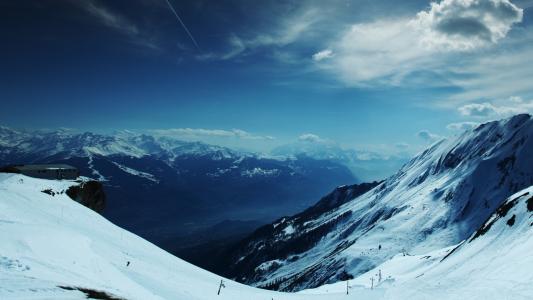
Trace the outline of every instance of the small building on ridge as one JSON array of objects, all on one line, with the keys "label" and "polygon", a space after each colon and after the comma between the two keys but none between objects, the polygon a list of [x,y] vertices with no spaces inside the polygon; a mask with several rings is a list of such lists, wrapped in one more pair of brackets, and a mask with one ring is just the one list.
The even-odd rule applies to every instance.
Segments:
[{"label": "small building on ridge", "polygon": [[46,179],[68,179],[72,180],[77,178],[80,174],[79,170],[72,166],[65,164],[37,164],[33,165],[16,165],[2,168],[4,172],[17,173],[32,177]]}]

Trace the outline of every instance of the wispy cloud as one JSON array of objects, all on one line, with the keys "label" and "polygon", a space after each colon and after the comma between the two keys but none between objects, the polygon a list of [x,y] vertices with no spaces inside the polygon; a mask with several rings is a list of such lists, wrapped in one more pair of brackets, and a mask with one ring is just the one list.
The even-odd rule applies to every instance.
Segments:
[{"label": "wispy cloud", "polygon": [[520,95],[525,98],[533,97],[533,88],[530,82],[533,75],[533,62],[530,57],[533,57],[533,34],[525,30],[520,30],[514,34],[512,38],[501,45],[500,50],[481,55],[458,58],[455,65],[450,65],[449,70],[459,76],[449,76],[450,84],[461,88],[461,91],[451,96],[442,103],[442,106],[455,107],[459,104],[466,102],[485,100],[499,101],[513,95]]},{"label": "wispy cloud", "polygon": [[83,6],[90,14],[99,19],[100,22],[107,26],[120,31],[128,35],[135,35],[139,34],[138,28],[132,23],[123,17],[117,14],[113,13],[109,10],[103,6],[99,5],[93,1],[84,1]]},{"label": "wispy cloud", "polygon": [[198,60],[227,60],[239,57],[263,48],[273,48],[277,49],[285,47],[298,41],[307,35],[311,34],[311,27],[323,19],[318,8],[312,7],[309,8],[303,8],[298,10],[288,17],[279,20],[277,24],[267,32],[254,32],[240,35],[236,33],[231,33],[227,40],[227,49],[222,51],[205,53],[197,56]]},{"label": "wispy cloud", "polygon": [[377,85],[384,83],[390,84],[396,79],[392,77],[400,77],[409,72],[417,69],[422,65],[428,65],[428,51],[421,47],[417,47],[417,37],[407,20],[381,20],[373,22],[357,24],[350,27],[348,31],[344,32],[338,40],[334,42],[333,50],[336,54],[334,58],[320,65],[322,69],[332,72],[348,85],[362,86]]},{"label": "wispy cloud", "polygon": [[153,39],[153,38],[143,33],[136,24],[124,16],[113,11],[99,2],[91,0],[75,2],[78,5],[102,24],[128,37],[131,42],[141,46],[153,49],[160,49]]},{"label": "wispy cloud", "polygon": [[187,128],[174,128],[172,129],[157,129],[148,131],[152,134],[159,136],[165,136],[170,137],[187,139],[196,138],[210,137],[223,138],[232,138],[250,140],[272,140],[276,138],[269,136],[255,135],[243,130],[239,129],[226,130],[218,129]]}]

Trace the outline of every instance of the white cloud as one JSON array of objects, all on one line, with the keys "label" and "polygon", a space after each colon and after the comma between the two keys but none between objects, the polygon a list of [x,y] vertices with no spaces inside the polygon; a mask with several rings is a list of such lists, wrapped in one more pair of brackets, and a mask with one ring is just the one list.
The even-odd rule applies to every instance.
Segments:
[{"label": "white cloud", "polygon": [[174,128],[172,129],[161,129],[151,130],[150,132],[155,135],[160,136],[166,136],[178,138],[182,138],[186,139],[207,137],[228,138],[233,138],[253,140],[272,140],[276,138],[270,136],[266,136],[254,135],[246,131],[239,129],[226,130],[216,129],[187,128]]},{"label": "white cloud", "polygon": [[427,57],[427,50],[417,46],[417,37],[407,20],[388,20],[354,25],[346,32],[342,36],[335,47],[335,57],[329,60],[331,63],[326,68],[339,75],[344,82],[355,85],[366,85],[386,82],[388,84],[395,80],[389,77],[400,76],[417,68]]},{"label": "white cloud", "polygon": [[334,41],[329,41],[330,48],[336,56],[328,60],[329,64],[319,66],[338,75],[340,79],[350,85],[362,86],[375,85],[399,85],[409,75],[418,72],[448,73],[454,64],[457,55],[466,51],[470,52],[496,43],[505,37],[514,24],[522,20],[522,10],[507,0],[444,0],[438,3],[433,3],[428,10],[420,12],[411,18],[387,19],[353,25]]},{"label": "white cloud", "polygon": [[458,108],[458,110],[462,115],[466,116],[485,117],[497,114],[497,108],[495,107],[490,103],[474,103],[472,104],[468,104]]},{"label": "white cloud", "polygon": [[297,12],[294,16],[290,17],[283,22],[275,32],[267,34],[262,34],[248,40],[248,42],[252,47],[267,46],[271,45],[280,46],[288,45],[293,43],[309,32],[310,27],[321,19],[319,10],[315,8],[310,8]]},{"label": "white cloud", "polygon": [[446,127],[448,130],[457,131],[463,131],[467,130],[472,129],[479,125],[480,124],[476,122],[472,122],[466,121],[468,122],[461,122],[448,124]]},{"label": "white cloud", "polygon": [[457,109],[462,115],[482,118],[499,117],[506,117],[517,114],[522,113],[529,113],[533,112],[533,101],[525,101],[519,97],[511,97],[502,101],[499,101],[495,104],[487,102],[481,103],[477,103],[467,104],[462,106]]},{"label": "white cloud", "polygon": [[312,57],[314,61],[320,61],[333,57],[333,51],[329,49],[325,49],[314,54],[313,55]]},{"label": "white cloud", "polygon": [[469,50],[485,46],[488,44],[495,43],[506,36],[513,24],[522,21],[523,11],[507,0],[444,0],[439,3],[433,2],[429,10],[417,13],[417,18],[412,21],[419,28],[423,30],[422,42],[427,46],[450,50]]},{"label": "white cloud", "polygon": [[433,142],[442,139],[443,137],[436,134],[432,133],[427,130],[422,130],[417,133],[417,135],[418,137],[426,141],[427,142]]},{"label": "white cloud", "polygon": [[318,143],[322,143],[327,141],[315,134],[310,133],[306,133],[301,135],[298,138],[298,140],[303,142]]}]

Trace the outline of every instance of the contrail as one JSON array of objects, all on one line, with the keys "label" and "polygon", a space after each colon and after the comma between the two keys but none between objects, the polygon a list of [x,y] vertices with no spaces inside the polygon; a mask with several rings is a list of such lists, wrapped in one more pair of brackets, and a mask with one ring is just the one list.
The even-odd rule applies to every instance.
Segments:
[{"label": "contrail", "polygon": [[190,38],[198,50],[200,50],[200,48],[198,44],[186,26],[176,11],[173,7],[169,0],[165,0],[173,13],[176,17],[179,22]]}]

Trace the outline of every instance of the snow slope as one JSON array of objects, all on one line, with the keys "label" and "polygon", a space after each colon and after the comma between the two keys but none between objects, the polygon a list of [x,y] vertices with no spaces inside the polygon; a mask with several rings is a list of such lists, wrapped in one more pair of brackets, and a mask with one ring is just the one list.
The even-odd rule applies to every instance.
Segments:
[{"label": "snow slope", "polygon": [[[64,193],[53,196],[40,191],[47,189],[60,192],[68,188],[73,182],[36,179],[14,174],[0,174],[0,299],[86,299],[81,291],[64,289],[59,287],[77,287],[105,292],[115,298],[148,300],[153,299],[177,299],[181,300],[214,299],[248,300],[253,299],[345,299],[343,292],[310,296],[306,295],[288,294],[256,289],[226,279],[220,296],[216,295],[221,277],[200,269],[177,258],[135,235],[112,224],[98,214],[71,200]],[[379,296],[384,292],[361,289],[360,293],[370,300]]]},{"label": "snow slope", "polygon": [[[418,255],[397,255],[377,267],[350,281],[353,286],[370,286],[372,277],[378,289],[385,289],[383,299],[533,299],[533,271],[533,255],[531,251],[533,247],[533,185],[511,196],[468,238],[457,245]],[[339,292],[345,290],[345,282],[340,282],[335,284],[327,285],[311,290],[306,290],[301,293],[318,294],[330,291]],[[382,275],[382,281],[378,282],[379,271]]]},{"label": "snow slope", "polygon": [[[533,185],[533,121],[530,116],[523,114],[504,120],[486,123],[455,138],[438,142],[414,158],[395,174],[370,191],[338,207],[304,220],[298,216],[287,218],[268,226],[280,228],[265,236],[266,227],[256,232],[233,255],[228,276],[244,283],[286,291],[297,291],[339,281],[352,276],[357,277],[375,268],[402,253],[413,255],[423,255],[455,245],[467,238],[495,211],[506,198],[516,192]],[[284,228],[290,227],[291,234],[286,234]],[[286,249],[284,245],[294,245],[293,249]],[[268,270],[257,266],[271,266]]]},{"label": "snow slope", "polygon": [[[0,299],[55,299],[86,299],[86,295],[75,288],[106,293],[109,299],[175,299],[179,300],[220,299],[242,300],[257,299],[271,300],[406,299],[530,299],[533,294],[533,256],[531,252],[533,245],[533,186],[517,193],[504,202],[479,230],[457,246],[449,247],[418,255],[397,254],[377,267],[350,281],[331,284],[293,294],[262,290],[224,279],[224,286],[220,295],[216,295],[221,277],[200,269],[173,256],[142,239],[112,224],[93,211],[71,200],[63,192],[52,196],[41,191],[49,188],[60,193],[74,183],[69,181],[51,181],[10,174],[0,174],[0,283]],[[345,295],[348,284],[350,295]],[[371,278],[375,279],[371,290]]]}]

